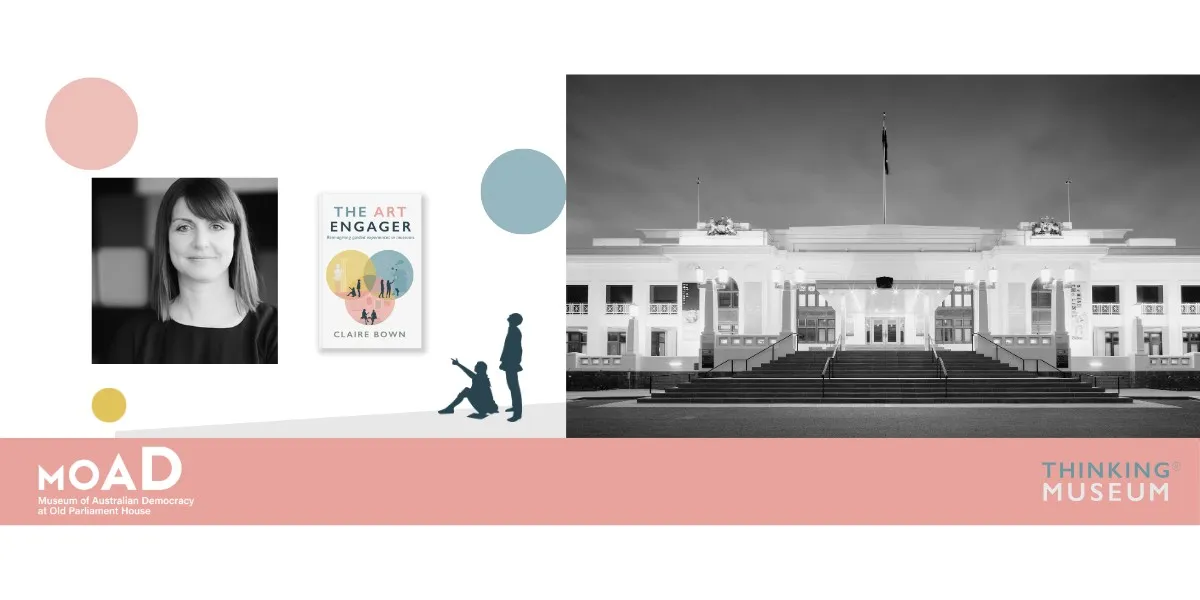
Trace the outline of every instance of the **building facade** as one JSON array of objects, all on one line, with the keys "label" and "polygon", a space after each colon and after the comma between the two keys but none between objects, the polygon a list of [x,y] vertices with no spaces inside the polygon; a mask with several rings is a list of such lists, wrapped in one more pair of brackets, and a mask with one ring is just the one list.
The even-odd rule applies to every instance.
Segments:
[{"label": "building facade", "polygon": [[1200,248],[1179,247],[1173,239],[1133,237],[1128,229],[1078,229],[1046,217],[1011,229],[896,225],[798,227],[763,229],[729,220],[697,224],[693,229],[638,229],[638,237],[594,239],[592,247],[567,250],[567,368],[639,371],[704,370],[731,361],[747,368],[780,350],[874,345],[888,347],[970,349],[1000,353],[996,345],[1017,355],[1044,359],[1059,368],[1081,371],[1130,371],[1148,369],[1193,369],[1200,349]]}]

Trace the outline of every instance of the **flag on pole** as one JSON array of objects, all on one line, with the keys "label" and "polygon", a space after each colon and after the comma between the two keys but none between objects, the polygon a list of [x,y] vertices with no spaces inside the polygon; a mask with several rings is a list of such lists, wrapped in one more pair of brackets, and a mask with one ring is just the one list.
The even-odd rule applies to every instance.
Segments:
[{"label": "flag on pole", "polygon": [[884,159],[885,175],[890,174],[888,162],[888,145],[886,129],[886,113],[884,113],[884,117],[882,135],[882,143],[884,154]]}]

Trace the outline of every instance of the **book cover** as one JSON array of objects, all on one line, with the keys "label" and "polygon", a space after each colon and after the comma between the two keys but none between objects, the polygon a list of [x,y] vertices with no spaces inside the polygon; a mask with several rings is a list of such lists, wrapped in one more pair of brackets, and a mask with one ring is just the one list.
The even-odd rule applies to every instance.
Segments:
[{"label": "book cover", "polygon": [[332,349],[420,349],[422,345],[422,320],[422,195],[410,193],[326,193],[321,196],[319,225],[321,238],[320,257],[322,283],[319,304],[320,347]]}]

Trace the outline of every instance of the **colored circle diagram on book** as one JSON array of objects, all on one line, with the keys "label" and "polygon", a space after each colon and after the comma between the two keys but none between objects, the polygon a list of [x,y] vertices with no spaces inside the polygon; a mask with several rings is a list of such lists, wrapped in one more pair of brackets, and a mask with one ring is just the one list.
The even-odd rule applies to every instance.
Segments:
[{"label": "colored circle diagram on book", "polygon": [[377,325],[385,321],[394,309],[396,300],[408,292],[412,285],[414,274],[411,262],[400,252],[393,250],[383,250],[369,256],[359,250],[345,250],[334,256],[326,266],[326,285],[332,293],[344,301],[348,315],[354,321],[368,326]]}]

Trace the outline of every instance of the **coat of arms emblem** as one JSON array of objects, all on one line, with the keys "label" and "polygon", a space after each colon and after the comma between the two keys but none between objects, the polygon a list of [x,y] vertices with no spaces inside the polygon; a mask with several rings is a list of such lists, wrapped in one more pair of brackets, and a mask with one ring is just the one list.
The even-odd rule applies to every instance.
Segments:
[{"label": "coat of arms emblem", "polygon": [[1046,215],[1040,221],[1033,223],[1031,229],[1032,235],[1036,236],[1053,235],[1060,236],[1062,233],[1062,224],[1058,221]]},{"label": "coat of arms emblem", "polygon": [[718,235],[737,235],[736,227],[731,218],[726,216],[724,216],[714,219],[709,219],[707,223],[707,233],[709,236]]}]

